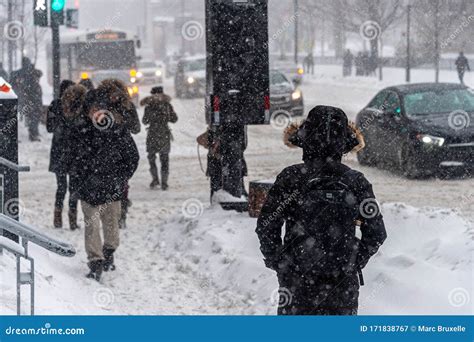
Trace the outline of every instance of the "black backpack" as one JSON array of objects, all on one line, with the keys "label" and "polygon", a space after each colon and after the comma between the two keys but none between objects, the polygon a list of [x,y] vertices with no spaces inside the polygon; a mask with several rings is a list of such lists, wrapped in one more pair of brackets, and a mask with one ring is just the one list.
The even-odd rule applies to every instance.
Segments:
[{"label": "black backpack", "polygon": [[294,213],[296,219],[292,235],[297,236],[292,244],[292,260],[302,274],[306,274],[335,276],[357,272],[355,265],[357,256],[358,240],[355,234],[356,221],[360,215],[358,201],[350,185],[351,181],[349,175],[355,171],[350,170],[339,176],[338,172],[328,175],[318,175],[308,178],[303,187]]}]

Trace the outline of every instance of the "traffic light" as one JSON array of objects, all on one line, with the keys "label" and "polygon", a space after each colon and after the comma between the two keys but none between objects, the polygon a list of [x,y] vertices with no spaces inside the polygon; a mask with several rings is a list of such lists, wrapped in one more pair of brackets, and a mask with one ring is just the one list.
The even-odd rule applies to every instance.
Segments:
[{"label": "traffic light", "polygon": [[66,0],[51,0],[51,25],[63,25],[64,23],[64,9]]},{"label": "traffic light", "polygon": [[34,19],[34,25],[45,27],[48,26],[48,17],[47,0],[35,0],[33,1],[34,9],[33,7]]}]

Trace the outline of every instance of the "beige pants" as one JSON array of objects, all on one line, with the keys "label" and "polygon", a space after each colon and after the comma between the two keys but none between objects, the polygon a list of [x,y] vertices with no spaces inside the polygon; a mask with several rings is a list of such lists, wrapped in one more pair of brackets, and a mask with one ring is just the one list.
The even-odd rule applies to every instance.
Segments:
[{"label": "beige pants", "polygon": [[[112,202],[97,206],[93,206],[81,200],[81,206],[83,211],[85,226],[85,246],[87,255],[89,261],[104,260],[103,247],[104,247],[116,250],[119,245],[119,222],[121,211],[121,201]],[[104,239],[104,244],[102,244],[102,240],[100,232],[102,222],[102,226]]]}]

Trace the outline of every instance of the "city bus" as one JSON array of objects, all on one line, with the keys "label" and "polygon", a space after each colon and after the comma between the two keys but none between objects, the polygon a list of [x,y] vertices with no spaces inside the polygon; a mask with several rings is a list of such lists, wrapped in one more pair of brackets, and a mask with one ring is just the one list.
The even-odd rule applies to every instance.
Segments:
[{"label": "city bus", "polygon": [[[61,74],[61,79],[70,79],[77,82],[81,79],[90,79],[96,85],[106,78],[114,78],[122,80],[128,87],[130,95],[135,99],[138,97],[138,86],[136,82],[136,72],[137,63],[136,48],[140,48],[140,41],[133,35],[129,32],[123,30],[103,29],[99,30],[75,31],[62,34],[60,44]],[[48,62],[48,80],[52,85],[52,65]],[[52,60],[51,51],[51,46],[47,46],[48,60]]]}]

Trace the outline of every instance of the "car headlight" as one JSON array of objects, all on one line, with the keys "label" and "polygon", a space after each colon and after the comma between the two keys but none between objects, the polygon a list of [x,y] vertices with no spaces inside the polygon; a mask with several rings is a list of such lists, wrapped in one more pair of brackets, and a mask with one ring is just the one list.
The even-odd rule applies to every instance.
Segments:
[{"label": "car headlight", "polygon": [[162,76],[162,71],[160,70],[156,70],[155,75],[159,77]]},{"label": "car headlight", "polygon": [[292,98],[293,100],[297,100],[301,98],[302,95],[300,90],[296,89],[298,90],[295,90],[292,94]]},{"label": "car headlight", "polygon": [[431,136],[433,135],[422,134],[418,134],[420,135],[417,135],[418,140],[419,140],[424,143],[430,145],[443,146],[445,139],[441,137]]},{"label": "car headlight", "polygon": [[192,77],[188,77],[187,80],[187,81],[189,84],[193,84],[195,81],[196,80]]},{"label": "car headlight", "polygon": [[140,71],[139,70],[136,74],[136,77],[139,78],[143,77],[143,73]]}]

